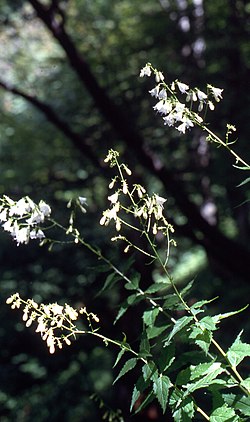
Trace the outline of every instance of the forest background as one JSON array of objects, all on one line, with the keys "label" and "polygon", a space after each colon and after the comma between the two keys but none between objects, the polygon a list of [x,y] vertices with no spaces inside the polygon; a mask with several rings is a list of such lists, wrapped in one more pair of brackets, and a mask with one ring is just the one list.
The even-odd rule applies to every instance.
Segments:
[{"label": "forest background", "polygon": [[[167,199],[167,215],[175,227],[178,246],[171,257],[170,268],[180,286],[195,277],[193,300],[219,296],[211,311],[227,311],[245,306],[249,297],[249,183],[238,187],[246,175],[231,166],[234,162],[227,152],[209,144],[197,128],[183,135],[166,127],[152,109],[153,102],[147,91],[152,88],[150,81],[139,79],[140,69],[149,61],[164,73],[168,81],[178,79],[192,86],[204,88],[207,82],[224,89],[223,100],[209,116],[210,125],[216,133],[224,135],[226,122],[237,126],[235,150],[247,160],[249,156],[250,108],[250,2],[226,0],[207,1],[197,0],[120,0],[76,0],[40,1],[2,0],[0,8],[0,105],[1,109],[0,130],[1,195],[6,194],[17,199],[27,194],[37,202],[41,198],[48,202],[59,219],[66,220],[66,207],[69,200],[81,196],[88,198],[88,212],[77,219],[82,235],[126,267],[128,263],[119,247],[108,243],[108,236],[99,225],[102,210],[106,208],[110,171],[103,161],[110,147],[119,150],[123,159],[133,171],[133,179]],[[99,315],[103,328],[109,336],[118,337],[125,331],[131,341],[135,343],[139,328],[136,324],[136,316],[140,314],[140,307],[133,308],[115,327],[112,322],[125,293],[120,284],[96,297],[107,277],[97,268],[95,257],[73,244],[56,244],[51,251],[34,244],[17,247],[6,234],[1,234],[0,265],[1,299],[0,318],[0,416],[2,421],[86,421],[101,420],[103,412],[90,396],[95,392],[112,408],[121,408],[125,420],[161,420],[159,409],[154,403],[141,415],[129,416],[129,405],[134,379],[129,375],[113,387],[115,352],[92,339],[82,337],[70,347],[50,356],[40,337],[24,327],[15,314],[5,304],[6,298],[15,291],[41,302],[67,302],[73,305],[85,304]],[[250,332],[248,309],[239,317],[224,323],[221,340],[227,347],[242,328],[248,340]],[[141,257],[135,256],[135,268],[142,273],[142,279],[146,286],[159,276]]]}]

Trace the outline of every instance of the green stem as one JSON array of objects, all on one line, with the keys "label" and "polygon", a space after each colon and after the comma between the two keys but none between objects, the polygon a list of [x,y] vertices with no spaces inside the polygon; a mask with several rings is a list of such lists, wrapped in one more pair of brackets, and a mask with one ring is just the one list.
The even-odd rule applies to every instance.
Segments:
[{"label": "green stem", "polygon": [[72,334],[77,335],[87,334],[92,335],[99,338],[103,340],[104,342],[113,344],[135,355],[138,359],[142,360],[145,364],[148,364],[148,361],[144,358],[140,357],[138,353],[129,347],[124,344],[123,343],[112,339],[105,336],[95,331],[75,330]]},{"label": "green stem", "polygon": [[250,169],[250,165],[247,163],[233,150],[219,137],[211,131],[208,127],[197,122],[197,124],[213,138],[215,142],[219,143],[221,145],[225,148],[236,158],[236,162],[238,163],[239,162]]},{"label": "green stem", "polygon": [[199,407],[197,405],[196,410],[196,411],[200,413],[205,419],[209,421],[210,419],[208,415]]}]

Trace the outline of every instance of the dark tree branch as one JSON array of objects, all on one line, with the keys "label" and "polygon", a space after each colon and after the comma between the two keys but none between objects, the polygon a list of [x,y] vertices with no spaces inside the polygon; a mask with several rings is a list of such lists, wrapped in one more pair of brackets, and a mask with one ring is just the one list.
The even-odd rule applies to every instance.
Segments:
[{"label": "dark tree branch", "polygon": [[35,97],[28,94],[0,80],[0,86],[5,90],[21,97],[25,99],[43,113],[51,123],[61,131],[64,135],[70,139],[75,147],[80,150],[83,155],[90,160],[96,166],[100,166],[98,159],[91,149],[84,141],[82,137],[77,133],[72,130],[69,125],[58,116],[52,108],[51,106],[41,101]]},{"label": "dark tree branch", "polygon": [[51,13],[50,8],[43,5],[37,0],[29,0],[39,17],[51,32],[65,52],[68,59],[72,67],[94,100],[100,112],[116,131],[126,144],[130,150],[135,152],[139,161],[147,170],[160,179],[166,190],[171,192],[174,197],[179,208],[188,219],[193,234],[197,242],[201,244],[206,248],[208,255],[223,267],[230,273],[235,275],[242,276],[246,281],[246,275],[248,272],[248,264],[250,257],[249,252],[242,246],[225,236],[215,227],[210,226],[207,222],[201,215],[196,205],[189,200],[188,196],[184,190],[183,184],[176,180],[172,173],[162,164],[159,157],[154,157],[151,152],[145,150],[143,146],[143,139],[139,133],[134,129],[134,126],[130,120],[110,98],[104,89],[100,86],[90,69],[87,63],[78,52],[74,43],[64,28],[63,22],[59,25],[55,25],[53,19],[53,13]]}]

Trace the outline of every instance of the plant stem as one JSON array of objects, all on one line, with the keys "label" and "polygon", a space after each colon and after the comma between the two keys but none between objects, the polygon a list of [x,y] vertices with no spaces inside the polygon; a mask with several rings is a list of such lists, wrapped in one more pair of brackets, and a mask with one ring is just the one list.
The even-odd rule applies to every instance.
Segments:
[{"label": "plant stem", "polygon": [[236,159],[237,164],[239,162],[250,169],[250,165],[247,163],[233,150],[219,137],[210,130],[207,126],[200,124],[198,125],[205,131],[213,138],[216,143],[218,143],[228,150]]},{"label": "plant stem", "polygon": [[199,407],[197,405],[196,410],[196,411],[200,413],[205,419],[209,421],[210,419],[208,415]]}]

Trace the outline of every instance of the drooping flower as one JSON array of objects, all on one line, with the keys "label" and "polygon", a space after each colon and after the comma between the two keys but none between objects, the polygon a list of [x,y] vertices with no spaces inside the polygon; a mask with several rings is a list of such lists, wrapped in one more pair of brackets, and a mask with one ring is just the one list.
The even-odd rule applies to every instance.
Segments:
[{"label": "drooping flower", "polygon": [[160,88],[158,84],[157,86],[156,86],[151,90],[149,92],[152,97],[158,98],[159,92],[159,88]]},{"label": "drooping flower", "polygon": [[185,93],[187,93],[189,89],[189,86],[187,84],[177,81],[176,82],[179,89],[182,94]]},{"label": "drooping flower", "polygon": [[38,206],[40,211],[44,216],[45,217],[49,217],[51,213],[51,209],[49,205],[47,204],[42,200],[40,201]]},{"label": "drooping flower", "polygon": [[161,114],[166,114],[170,113],[172,109],[172,105],[170,101],[161,100],[152,108]]},{"label": "drooping flower", "polygon": [[222,95],[223,89],[218,88],[211,86],[213,85],[208,85],[208,87],[210,90],[213,96],[217,102],[219,102],[221,98],[222,100]]},{"label": "drooping flower", "polygon": [[29,240],[29,227],[24,227],[20,229],[19,226],[18,228],[13,234],[18,246],[23,243],[27,244]]},{"label": "drooping flower", "polygon": [[207,99],[207,94],[206,94],[202,91],[198,89],[197,88],[197,93],[198,99],[201,101],[205,101],[203,100]]},{"label": "drooping flower", "polygon": [[140,77],[149,76],[147,77],[151,76],[152,71],[151,70],[150,64],[147,64],[141,69],[139,77],[140,75]]}]

